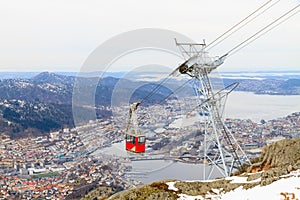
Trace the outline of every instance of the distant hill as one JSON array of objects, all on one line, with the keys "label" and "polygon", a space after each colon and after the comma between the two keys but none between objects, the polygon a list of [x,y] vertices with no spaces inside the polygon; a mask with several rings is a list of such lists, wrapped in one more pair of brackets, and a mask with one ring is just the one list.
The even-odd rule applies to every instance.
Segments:
[{"label": "distant hill", "polygon": [[[122,97],[130,95],[130,103],[143,100],[151,92],[155,89],[159,81],[154,83],[143,81],[137,81],[120,78],[106,77],[99,79],[91,76],[87,77],[78,77],[46,72],[42,73],[33,75],[31,78],[4,79],[0,80],[0,130],[14,136],[20,137],[32,134],[45,134],[52,130],[57,130],[62,127],[71,127],[74,125],[72,113],[72,97],[75,81],[78,80],[83,84],[83,88],[90,88],[95,84],[95,105],[89,105],[92,107],[109,107],[112,101],[112,97],[115,91],[117,96],[114,103],[127,103]],[[241,91],[253,92],[258,94],[295,95],[300,95],[300,79],[265,79],[261,80],[243,79],[232,79],[222,79],[225,86],[237,81],[241,84],[235,89]],[[184,83],[172,79],[149,96],[142,104],[145,106],[157,103],[163,103],[165,98]],[[96,113],[99,118],[106,118],[111,116],[111,110],[96,109]],[[194,94],[191,86],[187,86],[179,91],[179,96],[190,96]],[[79,107],[87,102],[83,93],[80,101]],[[115,89],[117,85],[121,86],[116,93]],[[176,98],[176,96],[172,96],[169,98]],[[9,121],[10,125],[6,125]]]},{"label": "distant hill", "polygon": [[50,83],[54,84],[61,85],[73,84],[75,79],[75,77],[73,76],[69,76],[61,75],[53,73],[47,72],[43,72],[35,76],[30,79],[33,83],[37,84],[44,83]]},{"label": "distant hill", "polygon": [[72,116],[72,112],[71,105],[61,104],[48,104],[36,102],[31,102],[19,100],[0,100],[0,128],[2,133],[6,133],[13,138],[17,138],[29,136],[34,136],[43,135],[55,130],[59,130],[66,127],[74,127]]},{"label": "distant hill", "polygon": [[[43,72],[29,79],[8,79],[0,80],[0,129],[2,133],[6,133],[13,137],[22,137],[30,135],[39,135],[48,134],[49,131],[58,130],[64,127],[74,127],[72,111],[72,95],[76,78],[73,76],[65,76],[47,72]],[[95,89],[95,99],[96,107],[103,106],[110,106],[112,94],[116,85],[121,79],[110,77],[100,79]],[[157,84],[153,84],[145,83],[141,88],[137,87],[140,83],[124,79],[122,79],[122,87],[118,95],[126,94],[127,92],[137,90],[132,94],[131,102],[143,99]],[[166,95],[170,93],[170,90],[162,86],[154,95],[145,102],[145,105],[160,102]],[[96,109],[97,116],[101,118],[107,118],[111,116],[111,111],[107,110],[102,110]],[[90,77],[86,78],[80,77],[82,83],[89,87],[92,82],[95,82],[96,77]],[[86,108],[82,107],[81,109],[84,113]]]},{"label": "distant hill", "polygon": [[282,79],[265,79],[261,80],[251,79],[223,79],[224,85],[228,85],[234,82],[238,82],[240,83],[236,89],[236,91],[240,91],[253,92],[257,94],[281,95],[300,95],[300,79],[290,79],[286,80]]},{"label": "distant hill", "polygon": [[64,103],[70,104],[72,95],[73,83],[67,77],[64,82],[60,77],[58,78],[52,74],[43,73],[36,76],[32,79],[10,79],[0,80],[0,99],[4,99],[11,100],[9,99],[22,100],[32,102],[55,103],[59,104]]}]

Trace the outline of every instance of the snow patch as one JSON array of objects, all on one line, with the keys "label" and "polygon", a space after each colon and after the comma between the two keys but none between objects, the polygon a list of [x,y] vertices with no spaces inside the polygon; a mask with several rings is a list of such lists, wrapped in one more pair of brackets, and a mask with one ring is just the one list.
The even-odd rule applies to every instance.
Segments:
[{"label": "snow patch", "polygon": [[178,191],[178,188],[175,187],[176,182],[167,182],[166,185],[167,183],[168,187],[169,190]]},{"label": "snow patch", "polygon": [[224,200],[237,200],[244,199],[252,200],[279,199],[284,199],[284,197],[281,193],[288,194],[294,194],[295,198],[295,199],[300,198],[300,192],[299,188],[300,184],[300,178],[295,176],[290,178],[282,179],[276,181],[269,185],[265,186],[259,186],[259,185],[251,189],[245,190],[242,186],[234,190],[221,195],[221,199]]},{"label": "snow patch", "polygon": [[192,196],[184,194],[179,194],[179,198],[176,199],[179,200],[204,200],[204,198],[203,197],[199,195],[200,196]]}]

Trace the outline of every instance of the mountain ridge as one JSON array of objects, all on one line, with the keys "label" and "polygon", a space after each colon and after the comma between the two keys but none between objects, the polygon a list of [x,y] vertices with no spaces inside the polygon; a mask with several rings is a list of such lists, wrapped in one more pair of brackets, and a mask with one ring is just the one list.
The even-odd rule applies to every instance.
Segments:
[{"label": "mountain ridge", "polygon": [[[60,129],[57,127],[73,127],[72,106],[74,85],[76,81],[83,84],[83,88],[94,89],[90,87],[95,87],[95,105],[90,105],[90,107],[111,107],[113,95],[118,96],[114,100],[115,105],[122,103],[132,103],[144,99],[149,93],[155,89],[159,82],[134,81],[127,79],[111,77],[97,78],[99,77],[83,77],[69,76],[47,72],[43,72],[28,79],[6,79],[0,80],[0,102],[9,101],[5,104],[12,107],[0,107],[0,128],[6,133],[12,136],[22,136],[21,132],[28,130],[34,134],[46,134],[47,131]],[[296,95],[300,94],[300,79],[278,80],[269,79],[264,80],[224,79],[224,84],[227,85],[240,80],[240,83],[236,89],[240,91],[254,92],[260,94],[278,94],[287,95],[292,94]],[[159,103],[164,103],[164,98],[170,94],[183,84],[174,80],[154,92],[145,102],[144,100],[144,106]],[[35,111],[34,107],[42,103],[44,107],[51,110],[50,113],[66,113],[63,115],[57,115],[57,118],[63,116],[63,120],[51,118],[44,116],[44,118],[47,122],[47,128],[37,127],[33,121],[41,122],[42,111]],[[98,117],[104,118],[108,118],[113,114],[108,110],[96,110]],[[191,86],[186,86],[180,95],[192,95],[193,91]],[[75,106],[81,106],[91,102],[87,102],[83,93],[80,104]],[[24,110],[16,101],[24,101],[27,106],[28,110]],[[122,102],[126,99],[122,98],[129,94],[130,96],[129,102]],[[37,117],[24,117],[31,113],[39,113],[35,115]],[[15,126],[6,126],[9,120]],[[24,119],[20,120],[15,116],[23,117]],[[176,98],[176,96],[171,96],[171,98]],[[25,124],[31,124],[31,127]],[[23,135],[31,135],[29,133]]]},{"label": "mountain ridge", "polygon": [[[59,75],[47,72],[43,72],[29,79],[10,79],[0,80],[0,128],[2,132],[8,134],[13,138],[18,137],[26,137],[30,135],[34,136],[47,134],[51,131],[56,131],[65,127],[74,128],[73,116],[72,111],[73,91],[76,78],[80,79],[80,82],[86,87],[91,87],[91,83],[97,83],[95,93],[95,104],[90,107],[101,107],[105,106],[107,107],[111,106],[112,95],[116,85],[121,79],[110,77],[106,77],[99,79],[96,77],[79,77]],[[118,92],[124,96],[129,91],[137,91],[132,95],[131,102],[143,99],[156,85],[147,83],[141,87],[138,87],[139,83],[134,82],[130,80],[122,79],[122,88]],[[164,93],[171,92],[167,88],[162,87],[157,94],[153,95],[145,105],[156,103],[164,98]],[[109,118],[112,114],[110,110],[96,109],[97,118]],[[85,102],[81,102],[83,105],[74,105],[80,108],[84,112],[88,109],[84,105]]]}]

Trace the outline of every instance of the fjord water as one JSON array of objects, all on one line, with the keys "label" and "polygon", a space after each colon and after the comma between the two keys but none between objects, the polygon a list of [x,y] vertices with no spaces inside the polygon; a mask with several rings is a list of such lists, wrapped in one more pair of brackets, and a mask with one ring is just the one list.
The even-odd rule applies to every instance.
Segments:
[{"label": "fjord water", "polygon": [[[232,92],[228,98],[225,111],[225,116],[230,118],[249,119],[258,123],[261,119],[268,120],[284,117],[294,112],[300,112],[300,95],[290,95],[286,96],[278,95],[258,95],[247,92]],[[145,161],[132,161],[132,172],[129,176],[133,179],[138,180],[144,183],[149,183],[155,181],[168,179],[189,180],[204,180],[204,169],[206,166],[206,174],[210,170],[209,167],[202,164],[195,164],[176,162],[168,160],[147,160]],[[124,142],[114,144],[110,147],[96,151],[98,153],[111,154],[128,156],[125,150]],[[220,177],[223,175],[216,169],[212,171],[212,178]]]},{"label": "fjord water", "polygon": [[300,112],[300,95],[260,95],[248,92],[233,92],[229,94],[225,108],[225,116],[230,118],[243,119],[251,119],[252,121],[259,122],[261,119],[268,120],[284,117],[295,112]]}]

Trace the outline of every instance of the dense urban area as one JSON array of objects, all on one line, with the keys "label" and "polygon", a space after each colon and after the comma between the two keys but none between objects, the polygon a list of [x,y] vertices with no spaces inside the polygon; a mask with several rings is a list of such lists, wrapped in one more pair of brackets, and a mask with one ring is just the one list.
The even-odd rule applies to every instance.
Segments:
[{"label": "dense urban area", "polygon": [[[133,180],[130,175],[132,158],[132,153],[126,156],[109,153],[103,153],[103,149],[108,148],[114,143],[121,143],[124,138],[124,130],[129,106],[115,108],[105,107],[115,114],[110,119],[91,121],[71,129],[66,128],[59,131],[51,132],[46,136],[31,137],[16,139],[11,139],[8,135],[0,134],[0,199],[74,199],[82,197],[90,191],[100,187],[104,195],[111,194],[140,185],[141,181]],[[141,108],[138,115],[143,117],[140,121],[140,127],[147,137],[147,148],[143,158],[155,156],[162,159],[172,159],[176,162],[190,162],[197,163],[202,161],[194,158],[199,157],[201,144],[204,138],[200,115],[195,112],[186,115],[180,107],[184,107],[184,104],[179,105],[178,101],[169,101],[167,105],[155,105]],[[287,138],[299,137],[300,129],[300,113],[293,113],[285,117],[267,121],[254,122],[248,119],[223,119],[249,157],[254,158],[260,154],[262,147],[272,142]],[[192,159],[179,159],[182,155],[188,156]]]}]

